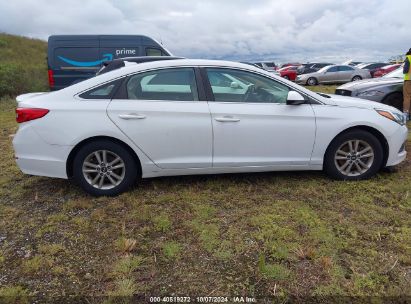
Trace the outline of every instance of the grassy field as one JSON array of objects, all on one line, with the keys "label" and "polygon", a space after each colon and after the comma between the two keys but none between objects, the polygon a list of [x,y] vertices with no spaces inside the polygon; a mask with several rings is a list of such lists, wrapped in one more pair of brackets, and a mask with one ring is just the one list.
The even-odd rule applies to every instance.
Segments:
[{"label": "grassy field", "polygon": [[[161,178],[146,180],[127,193],[115,198],[91,198],[70,181],[22,175],[15,165],[10,136],[17,130],[14,115],[14,100],[4,97],[0,102],[0,259],[0,296],[11,301],[18,299],[23,302],[30,296],[124,296],[123,300],[134,294],[157,296],[168,295],[197,295],[204,296],[245,295],[258,297],[299,298],[313,297],[328,303],[333,296],[388,296],[411,295],[411,164],[409,160],[402,164],[396,173],[381,173],[371,180],[358,182],[342,182],[332,181],[319,172],[274,173]],[[316,87],[317,91],[332,91],[333,87]]]},{"label": "grassy field", "polygon": [[43,91],[48,89],[47,72],[47,64],[46,60],[47,54],[47,42],[41,40],[0,33],[0,96],[7,95],[12,96],[31,91]]},{"label": "grassy field", "polygon": [[[383,172],[371,180],[358,182],[338,182],[330,180],[320,172],[271,173],[160,178],[143,181],[132,190],[116,198],[91,198],[70,181],[22,175],[14,163],[11,139],[17,128],[14,112],[15,103],[12,98],[0,97],[0,266],[0,303],[28,302],[30,297],[88,296],[99,302],[106,299],[126,301],[131,295],[166,296],[176,295],[274,297],[278,300],[293,298],[307,300],[308,296],[327,303],[341,296],[354,296],[361,301],[369,297],[411,296],[411,164],[409,158],[393,173]],[[0,34],[0,95],[47,89],[47,75],[45,61],[46,42]],[[317,86],[310,89],[332,94],[336,86]]]}]

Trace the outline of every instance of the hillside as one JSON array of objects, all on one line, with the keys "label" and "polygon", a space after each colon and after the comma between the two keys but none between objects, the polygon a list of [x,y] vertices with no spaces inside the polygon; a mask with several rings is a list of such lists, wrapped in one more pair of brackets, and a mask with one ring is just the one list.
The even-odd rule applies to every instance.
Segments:
[{"label": "hillside", "polygon": [[6,95],[16,95],[27,92],[34,91],[43,91],[48,89],[47,78],[47,64],[46,59],[47,53],[47,42],[41,40],[0,33],[0,97]]}]

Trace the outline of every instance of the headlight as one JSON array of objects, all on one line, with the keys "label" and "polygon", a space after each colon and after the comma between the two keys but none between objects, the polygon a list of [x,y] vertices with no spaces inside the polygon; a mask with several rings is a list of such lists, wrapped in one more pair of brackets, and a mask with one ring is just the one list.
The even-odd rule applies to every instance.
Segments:
[{"label": "headlight", "polygon": [[377,96],[383,96],[385,93],[381,91],[375,90],[371,90],[369,91],[365,91],[358,94],[356,95],[359,96],[370,96],[368,97]]},{"label": "headlight", "polygon": [[401,125],[405,125],[406,121],[406,119],[403,113],[389,111],[385,110],[375,109],[377,112],[379,114],[385,117],[386,118],[391,120]]}]

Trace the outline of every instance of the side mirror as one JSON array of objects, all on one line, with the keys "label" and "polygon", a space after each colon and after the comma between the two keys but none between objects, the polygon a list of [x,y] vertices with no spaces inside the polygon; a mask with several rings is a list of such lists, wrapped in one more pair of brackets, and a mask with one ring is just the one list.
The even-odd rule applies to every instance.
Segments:
[{"label": "side mirror", "polygon": [[235,82],[231,82],[230,87],[233,89],[239,89],[242,87],[238,84],[240,83]]},{"label": "side mirror", "polygon": [[305,98],[299,93],[295,91],[289,91],[287,97],[286,105],[300,105],[305,103]]}]

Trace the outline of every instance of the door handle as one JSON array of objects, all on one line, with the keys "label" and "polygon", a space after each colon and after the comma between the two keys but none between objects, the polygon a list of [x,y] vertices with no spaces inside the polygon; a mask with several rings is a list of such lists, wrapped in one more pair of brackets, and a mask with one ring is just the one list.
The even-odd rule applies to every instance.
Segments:
[{"label": "door handle", "polygon": [[215,120],[219,122],[238,122],[241,120],[238,118],[236,118],[232,116],[224,116],[222,117],[215,117]]},{"label": "door handle", "polygon": [[145,119],[146,117],[146,115],[134,113],[129,113],[131,114],[118,114],[119,118],[126,120],[135,119]]}]

